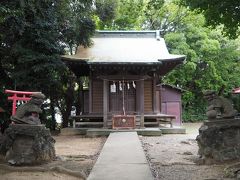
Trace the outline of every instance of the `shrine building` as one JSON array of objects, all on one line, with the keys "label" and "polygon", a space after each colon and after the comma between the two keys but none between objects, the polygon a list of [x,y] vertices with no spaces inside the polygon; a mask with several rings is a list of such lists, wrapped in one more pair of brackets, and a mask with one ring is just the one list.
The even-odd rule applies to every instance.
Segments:
[{"label": "shrine building", "polygon": [[[87,90],[84,90],[82,103],[83,109],[82,113],[73,117],[78,125],[82,127],[92,125],[92,127],[112,128],[116,129],[127,128],[138,128],[151,127],[151,125],[159,125],[163,123],[175,124],[180,125],[182,120],[173,114],[164,114],[165,110],[163,110],[162,104],[166,105],[166,98],[162,103],[161,86],[161,78],[177,66],[182,64],[185,59],[185,55],[177,55],[169,54],[164,39],[160,37],[160,31],[97,31],[95,35],[92,39],[93,43],[91,47],[85,48],[81,45],[77,50],[76,55],[66,55],[61,58],[77,77],[86,76],[89,82]],[[181,108],[181,104],[172,108]]]}]

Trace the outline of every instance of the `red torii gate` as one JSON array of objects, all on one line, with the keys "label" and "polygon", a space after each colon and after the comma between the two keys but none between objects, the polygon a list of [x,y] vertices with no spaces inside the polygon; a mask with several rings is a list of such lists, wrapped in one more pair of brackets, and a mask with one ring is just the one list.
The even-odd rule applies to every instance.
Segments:
[{"label": "red torii gate", "polygon": [[17,101],[28,101],[32,98],[30,96],[35,93],[39,93],[37,92],[31,92],[21,91],[9,90],[5,90],[6,95],[7,94],[11,94],[13,96],[8,97],[8,100],[13,101],[12,106],[12,115],[15,115],[16,113],[17,105]]}]

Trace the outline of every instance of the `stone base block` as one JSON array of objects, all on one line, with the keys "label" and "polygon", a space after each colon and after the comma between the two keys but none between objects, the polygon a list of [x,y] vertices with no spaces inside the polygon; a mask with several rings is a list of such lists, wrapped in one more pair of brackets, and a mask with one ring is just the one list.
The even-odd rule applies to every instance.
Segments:
[{"label": "stone base block", "polygon": [[232,160],[239,160],[240,158],[240,120],[238,119],[223,119],[221,120],[211,121],[207,121],[201,126],[199,130],[199,134],[196,139],[198,143],[199,148],[198,152],[201,158],[201,162],[204,164],[210,164],[218,162],[222,162]]},{"label": "stone base block", "polygon": [[13,165],[26,165],[39,164],[50,161],[55,159],[55,150],[54,146],[55,140],[51,136],[49,129],[46,129],[44,125],[33,125],[17,124],[13,124],[5,131],[2,144],[0,146],[0,154],[2,154],[7,162]]}]

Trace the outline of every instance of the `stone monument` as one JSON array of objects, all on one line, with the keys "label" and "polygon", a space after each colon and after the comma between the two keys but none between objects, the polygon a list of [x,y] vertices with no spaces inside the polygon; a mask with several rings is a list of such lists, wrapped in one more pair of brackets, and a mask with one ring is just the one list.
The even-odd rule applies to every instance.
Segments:
[{"label": "stone monument", "polygon": [[0,145],[0,153],[5,160],[12,165],[26,165],[39,164],[50,161],[55,159],[55,150],[54,146],[55,140],[51,136],[50,131],[45,126],[41,124],[41,122],[39,118],[39,114],[42,113],[41,106],[45,98],[45,96],[41,93],[34,93],[31,98],[28,102],[20,106],[17,110],[16,115],[11,116],[12,123],[9,127],[5,132],[3,136],[2,142]]},{"label": "stone monument", "polygon": [[200,162],[204,164],[210,164],[214,163],[227,161],[232,160],[240,160],[240,120],[235,118],[237,111],[233,107],[231,101],[223,97],[219,96],[213,91],[207,91],[203,93],[205,98],[208,102],[207,112],[206,113],[208,120],[204,121],[203,125],[199,128],[199,134],[196,139],[199,147]]}]

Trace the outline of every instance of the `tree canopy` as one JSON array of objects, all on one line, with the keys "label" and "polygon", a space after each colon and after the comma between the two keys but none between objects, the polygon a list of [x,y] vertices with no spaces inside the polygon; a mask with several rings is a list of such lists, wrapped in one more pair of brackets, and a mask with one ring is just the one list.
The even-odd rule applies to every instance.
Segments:
[{"label": "tree canopy", "polygon": [[[51,107],[59,106],[64,117],[64,126],[68,126],[68,117],[70,113],[73,102],[71,97],[75,82],[72,79],[71,73],[61,60],[61,55],[67,52],[73,53],[73,49],[80,45],[89,46],[91,42],[90,38],[93,34],[95,30],[95,24],[91,17],[92,15],[92,1],[88,0],[83,1],[69,0],[46,0],[42,1],[30,0],[15,0],[11,1],[1,0],[0,17],[0,73],[4,78],[0,80],[3,85],[1,88],[1,94],[5,88],[28,91],[42,91],[51,101]],[[51,108],[52,119],[54,120],[54,108]],[[71,80],[67,80],[70,76]]]},{"label": "tree canopy", "polygon": [[222,24],[224,25],[224,30],[232,37],[236,37],[238,33],[239,35],[240,17],[240,5],[239,1],[233,0],[200,0],[202,1],[196,0],[184,0],[185,4],[186,5],[193,9],[197,9],[201,11],[205,16],[206,20],[209,26],[210,25],[216,27],[217,25]]}]

